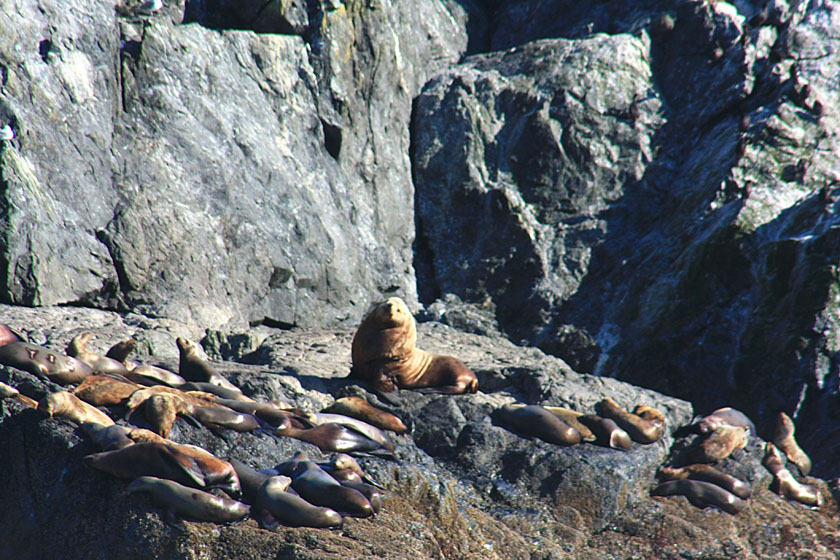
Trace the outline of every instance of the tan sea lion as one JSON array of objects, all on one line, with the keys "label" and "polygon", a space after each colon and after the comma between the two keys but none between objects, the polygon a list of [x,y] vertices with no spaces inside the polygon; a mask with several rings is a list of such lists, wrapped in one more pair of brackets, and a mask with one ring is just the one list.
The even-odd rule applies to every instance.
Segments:
[{"label": "tan sea lion", "polygon": [[158,394],[171,394],[191,405],[196,406],[211,406],[215,405],[215,396],[207,394],[193,392],[187,393],[171,387],[163,386],[154,386],[136,390],[125,403],[129,411],[128,415],[132,414],[144,401],[153,395]]},{"label": "tan sea lion", "polygon": [[722,424],[716,426],[713,431],[709,433],[695,446],[686,450],[686,458],[692,463],[709,463],[724,459],[737,449],[741,449],[746,446],[748,438],[747,431],[744,427]]},{"label": "tan sea lion", "polygon": [[286,491],[291,480],[285,476],[274,476],[267,479],[259,489],[255,505],[259,508],[266,510],[272,517],[281,523],[294,527],[312,527],[317,528],[338,527],[342,525],[344,519],[335,510],[314,505],[302,498]]},{"label": "tan sea lion", "polygon": [[714,411],[708,415],[695,418],[693,423],[697,425],[701,433],[708,433],[712,431],[717,427],[721,425],[725,425],[745,428],[749,430],[748,436],[757,436],[753,422],[743,413],[731,407],[724,407]]},{"label": "tan sea lion", "polygon": [[36,376],[64,385],[79,383],[92,373],[92,369],[86,364],[74,358],[56,353],[44,347],[24,342],[11,342],[0,347],[0,364],[12,367],[26,371]]},{"label": "tan sea lion", "polygon": [[195,408],[179,397],[173,394],[162,393],[153,395],[146,399],[143,403],[143,408],[146,419],[155,432],[167,439],[178,414],[191,414]]},{"label": "tan sea lion", "polygon": [[684,479],[664,482],[651,491],[652,496],[666,496],[681,495],[686,497],[696,507],[702,508],[713,506],[733,515],[743,510],[747,502],[717,485],[699,480]]},{"label": "tan sea lion", "polygon": [[17,389],[0,381],[0,398],[15,400],[33,408],[37,408],[38,402],[25,395],[21,394]]},{"label": "tan sea lion", "polygon": [[632,442],[629,434],[618,426],[612,419],[604,418],[594,414],[584,414],[579,417],[579,421],[588,427],[596,435],[596,443],[603,446],[628,451],[632,448]]},{"label": "tan sea lion", "polygon": [[778,416],[772,440],[773,444],[785,454],[799,469],[803,475],[808,475],[811,469],[811,459],[799,446],[795,438],[795,425],[789,416],[785,412],[780,412]]},{"label": "tan sea lion", "polygon": [[288,436],[317,446],[322,452],[364,453],[390,459],[394,458],[393,453],[389,451],[380,443],[371,439],[349,426],[333,423],[328,423],[309,428],[303,429],[292,426],[277,428],[275,433],[279,436]]},{"label": "tan sea lion", "polygon": [[574,445],[582,441],[579,432],[539,405],[527,405],[523,406],[511,405],[506,405],[496,410],[496,416],[501,425],[521,435],[528,437],[535,437],[543,441],[557,445],[566,446]]},{"label": "tan sea lion", "polygon": [[192,342],[184,338],[178,337],[176,343],[179,350],[179,373],[187,382],[208,382],[241,393],[238,387],[231,383],[217,371],[205,360],[200,355],[197,346]]},{"label": "tan sea lion", "polygon": [[774,486],[777,493],[789,500],[793,500],[811,507],[820,507],[822,503],[822,495],[816,487],[801,483],[795,479],[785,465],[784,454],[772,443],[768,441],[765,445],[765,454],[762,463],[774,477]]},{"label": "tan sea lion", "polygon": [[[665,424],[657,422],[650,422],[635,414],[628,412],[617,404],[612,398],[606,397],[599,403],[598,408],[600,416],[612,419],[635,441],[642,444],[650,444],[659,440],[663,433]],[[647,409],[649,414],[652,409]]]},{"label": "tan sea lion", "polygon": [[[385,488],[364,472],[356,459],[349,455],[344,453],[339,453],[328,463],[319,465],[338,481],[342,483],[346,481],[357,482],[363,482],[378,488],[383,489]],[[301,460],[306,460],[302,457]]]},{"label": "tan sea lion", "polygon": [[375,390],[387,393],[399,388],[422,389],[448,394],[475,393],[478,388],[478,382],[474,373],[462,362],[453,357],[431,354],[416,348],[416,323],[405,303],[399,298],[393,297],[373,308],[362,321],[352,341],[352,363],[351,376],[367,380]]},{"label": "tan sea lion", "polygon": [[580,433],[582,441],[587,442],[591,442],[596,440],[596,436],[587,426],[580,422],[579,418],[584,414],[564,407],[550,406],[542,406],[547,410],[562,420],[567,424],[572,427]]},{"label": "tan sea lion", "polygon": [[47,417],[60,417],[71,421],[80,425],[87,422],[94,422],[106,427],[114,424],[114,422],[108,415],[91,405],[83,401],[71,393],[64,391],[49,394],[40,401],[37,408],[39,413]]},{"label": "tan sea lion", "polygon": [[249,506],[238,501],[193,488],[189,488],[173,481],[151,476],[143,476],[134,480],[127,488],[127,493],[140,492],[150,493],[153,503],[167,510],[168,515],[172,514],[198,521],[209,521],[219,523],[228,523],[241,520],[247,516],[250,510]]},{"label": "tan sea lion", "polygon": [[337,399],[333,404],[321,411],[327,413],[340,414],[361,420],[384,430],[389,430],[399,434],[405,433],[408,429],[403,422],[396,416],[386,411],[379,409],[360,397],[351,396]]},{"label": "tan sea lion", "polygon": [[751,489],[746,483],[735,477],[725,473],[707,464],[694,464],[679,468],[663,468],[659,474],[660,478],[667,480],[678,480],[687,479],[698,480],[715,484],[737,496],[743,499],[749,498],[751,494]]},{"label": "tan sea lion", "polygon": [[67,355],[75,358],[89,365],[94,372],[99,373],[113,373],[123,375],[129,373],[126,367],[122,362],[94,353],[88,349],[87,345],[94,334],[89,331],[85,331],[74,337],[66,348]]},{"label": "tan sea lion", "polygon": [[78,387],[73,390],[73,394],[86,402],[96,406],[110,406],[120,404],[131,396],[135,391],[141,388],[139,386],[126,380],[121,380],[110,376],[96,375],[91,375],[86,378]]}]

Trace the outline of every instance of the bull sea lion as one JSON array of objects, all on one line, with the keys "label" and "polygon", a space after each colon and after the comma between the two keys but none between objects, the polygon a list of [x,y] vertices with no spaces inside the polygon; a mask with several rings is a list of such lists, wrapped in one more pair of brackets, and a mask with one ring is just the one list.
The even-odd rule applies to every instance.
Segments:
[{"label": "bull sea lion", "polygon": [[238,387],[231,383],[217,371],[205,360],[200,355],[197,346],[192,342],[184,338],[178,337],[176,343],[179,350],[179,373],[186,381],[193,382],[209,382],[227,389],[241,393]]},{"label": "bull sea lion", "polygon": [[83,401],[71,393],[64,391],[49,394],[40,401],[38,405],[38,412],[47,417],[52,417],[57,416],[71,421],[80,425],[87,422],[94,422],[106,427],[114,424],[114,422],[109,416],[93,406]]},{"label": "bull sea lion", "polygon": [[680,480],[685,479],[698,480],[715,484],[737,496],[743,499],[749,498],[751,494],[751,489],[746,483],[735,477],[725,473],[707,464],[696,464],[678,468],[663,468],[658,475],[665,480]]},{"label": "bull sea lion", "polygon": [[94,334],[89,331],[85,331],[74,337],[66,348],[67,355],[75,358],[89,365],[94,372],[101,373],[114,373],[122,375],[127,374],[128,370],[122,362],[100,355],[88,350],[87,345]]},{"label": "bull sea lion", "polygon": [[292,474],[291,487],[304,499],[312,504],[333,509],[357,517],[368,517],[374,514],[373,508],[367,498],[357,490],[342,485],[312,461],[301,461]]},{"label": "bull sea lion", "polygon": [[340,414],[361,420],[384,430],[389,430],[399,434],[405,433],[408,429],[403,422],[396,416],[386,411],[380,409],[374,406],[364,399],[357,397],[351,396],[337,399],[333,404],[321,411],[327,413]]},{"label": "bull sea lion", "polygon": [[774,486],[777,493],[789,500],[793,500],[811,507],[820,507],[822,503],[822,496],[817,488],[797,481],[786,467],[783,453],[772,443],[768,441],[765,445],[765,454],[762,463],[774,477]]},{"label": "bull sea lion", "polygon": [[380,443],[368,437],[349,426],[333,423],[327,423],[310,428],[302,429],[291,426],[276,428],[276,435],[292,437],[317,446],[322,452],[365,453],[389,459],[394,459],[393,453],[389,451]]},{"label": "bull sea lion", "polygon": [[651,496],[667,496],[680,495],[684,496],[696,507],[702,508],[713,506],[733,515],[743,510],[747,502],[715,484],[697,480],[685,479],[664,482],[651,491]]},{"label": "bull sea lion", "polygon": [[142,476],[133,481],[127,488],[127,493],[140,492],[146,492],[150,494],[153,502],[167,511],[167,515],[175,514],[179,516],[199,521],[209,521],[219,523],[229,523],[244,519],[248,514],[250,510],[249,506],[238,501],[185,486],[173,481],[151,476]]},{"label": "bull sea lion", "polygon": [[[659,440],[663,434],[664,428],[664,423],[658,422],[650,422],[638,415],[628,412],[621,407],[611,397],[606,397],[599,403],[598,408],[600,416],[612,419],[635,441],[642,444],[650,444]],[[647,408],[648,413],[654,409]]]},{"label": "bull sea lion", "polygon": [[447,394],[475,393],[478,388],[478,382],[474,373],[462,362],[451,356],[435,355],[416,348],[416,323],[405,303],[399,298],[393,297],[374,307],[362,321],[352,341],[352,363],[351,376],[367,380],[377,392],[390,393],[398,388],[421,389]]},{"label": "bull sea lion", "polygon": [[686,457],[688,461],[695,463],[709,463],[724,459],[730,455],[734,450],[745,448],[748,438],[747,428],[723,424],[715,427],[713,431],[709,433],[695,446],[686,450]]},{"label": "bull sea lion", "polygon": [[505,405],[496,411],[497,418],[501,424],[517,433],[527,437],[535,437],[543,441],[557,445],[568,446],[574,445],[581,442],[580,433],[541,406],[535,405],[518,406],[514,405]]},{"label": "bull sea lion", "polygon": [[343,517],[333,509],[314,505],[302,498],[286,491],[290,482],[290,478],[285,476],[274,476],[269,478],[260,486],[255,504],[259,508],[266,510],[273,518],[285,525],[296,527],[307,527],[320,528],[337,527],[343,525]]},{"label": "bull sea lion", "polygon": [[11,342],[0,347],[0,364],[20,369],[38,377],[64,385],[79,383],[92,373],[92,369],[86,364],[72,357],[58,354],[44,347],[24,342]]},{"label": "bull sea lion", "polygon": [[136,391],[141,388],[139,386],[126,380],[124,381],[111,376],[91,375],[86,378],[78,387],[73,390],[73,394],[79,398],[95,406],[110,406],[120,404],[127,399]]},{"label": "bull sea lion", "polygon": [[774,445],[786,455],[799,469],[803,475],[808,475],[811,469],[811,461],[809,457],[801,448],[798,444],[794,436],[795,432],[795,425],[789,416],[785,412],[780,412],[778,416],[772,441]]},{"label": "bull sea lion", "polygon": [[585,425],[593,432],[596,437],[596,443],[607,447],[629,451],[632,447],[631,439],[627,432],[620,428],[612,419],[604,418],[594,414],[584,414],[579,417],[579,421]]}]

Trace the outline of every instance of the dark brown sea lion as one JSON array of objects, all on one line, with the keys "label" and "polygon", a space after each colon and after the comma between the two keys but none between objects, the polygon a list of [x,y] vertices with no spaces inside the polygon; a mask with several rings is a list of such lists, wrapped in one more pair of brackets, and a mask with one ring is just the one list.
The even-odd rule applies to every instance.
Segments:
[{"label": "dark brown sea lion", "polygon": [[216,398],[216,403],[227,407],[238,412],[247,413],[255,416],[261,420],[275,427],[290,426],[291,422],[289,415],[273,403]]},{"label": "dark brown sea lion", "polygon": [[128,373],[128,370],[122,362],[94,353],[87,348],[87,345],[94,334],[88,330],[74,337],[66,349],[67,355],[75,358],[89,365],[94,372],[99,373],[113,373],[124,375]]},{"label": "dark brown sea lion", "polygon": [[786,467],[783,453],[768,441],[765,445],[765,455],[762,463],[774,477],[774,484],[775,490],[779,495],[791,500],[813,507],[820,507],[822,503],[822,496],[817,488],[797,481]]},{"label": "dark brown sea lion", "polygon": [[192,342],[184,338],[178,337],[176,343],[179,350],[179,373],[187,382],[208,382],[241,393],[238,387],[231,383],[225,378],[206,361],[200,355],[197,346]]},{"label": "dark brown sea lion", "polygon": [[574,445],[582,441],[579,432],[539,405],[527,405],[523,406],[511,405],[506,405],[496,410],[496,416],[501,425],[521,435],[528,437],[535,437],[543,441],[557,445],[566,446]]},{"label": "dark brown sea lion", "polygon": [[399,434],[405,433],[408,429],[403,422],[396,416],[386,411],[380,409],[374,406],[364,399],[357,397],[351,396],[337,399],[333,404],[321,411],[327,413],[340,414],[361,420],[384,430],[389,430]]},{"label": "dark brown sea lion", "polygon": [[340,414],[322,413],[306,413],[304,418],[314,425],[319,425],[329,423],[335,423],[349,426],[373,440],[378,442],[389,451],[394,452],[394,445],[380,429],[361,420]]},{"label": "dark brown sea lion", "polygon": [[340,480],[340,485],[356,490],[366,497],[370,504],[374,514],[378,514],[381,510],[383,494],[377,487],[362,481]]},{"label": "dark brown sea lion", "polygon": [[747,429],[740,426],[721,424],[716,427],[694,446],[686,450],[686,457],[689,462],[696,463],[709,463],[724,459],[730,455],[734,450],[744,448],[748,441]]},{"label": "dark brown sea lion", "polygon": [[373,308],[363,320],[354,336],[352,344],[352,365],[351,376],[367,380],[376,391],[388,393],[398,388],[423,389],[446,394],[475,393],[478,388],[478,382],[474,373],[462,362],[453,357],[431,354],[416,348],[416,323],[405,303],[399,298],[393,297]]},{"label": "dark brown sea lion", "polygon": [[233,497],[238,497],[241,493],[238,479],[235,471],[229,463],[217,458],[205,450],[193,446],[151,442],[139,443],[121,449],[88,455],[84,459],[87,465],[106,472],[119,478],[134,479],[143,476],[153,476],[175,481],[187,486],[199,488],[220,488]]},{"label": "dark brown sea lion", "polygon": [[658,475],[665,480],[678,480],[687,479],[698,480],[715,484],[737,496],[743,499],[749,498],[751,494],[751,489],[746,483],[735,477],[725,473],[707,464],[694,464],[679,468],[663,468]]},{"label": "dark brown sea lion", "polygon": [[260,428],[260,424],[256,417],[250,414],[240,412],[221,406],[192,406],[189,415],[208,427],[216,429],[227,429],[242,432],[248,432],[256,430]]},{"label": "dark brown sea lion", "polygon": [[193,488],[189,488],[171,480],[150,476],[143,476],[134,480],[127,488],[127,493],[140,492],[150,493],[153,502],[166,510],[168,514],[172,514],[198,521],[209,521],[219,523],[228,523],[241,520],[247,516],[250,510],[248,506],[238,501]]},{"label": "dark brown sea lion", "polygon": [[780,412],[778,416],[772,440],[773,444],[785,454],[799,469],[803,475],[808,475],[811,469],[811,461],[809,457],[801,448],[798,444],[795,438],[795,425],[789,416],[785,412]]},{"label": "dark brown sea lion", "polygon": [[106,427],[114,424],[114,421],[106,414],[95,407],[83,401],[71,393],[64,391],[59,392],[50,393],[38,403],[38,412],[47,417],[58,417],[66,419],[80,425],[87,422],[94,422]]},{"label": "dark brown sea lion", "polygon": [[[137,340],[130,338],[115,344],[107,351],[105,356],[125,364],[129,356],[137,347]],[[133,369],[133,367],[129,367],[128,369]]]},{"label": "dark brown sea lion", "polygon": [[127,436],[131,432],[131,428],[115,424],[107,426],[94,422],[86,422],[79,425],[83,430],[94,443],[98,446],[100,450],[105,451],[123,448],[136,443]]},{"label": "dark brown sea lion", "polygon": [[249,465],[235,458],[228,458],[227,461],[232,465],[235,470],[240,483],[243,498],[248,503],[255,504],[260,487],[270,478],[270,475],[265,474],[258,471]]},{"label": "dark brown sea lion", "polygon": [[142,387],[127,380],[124,381],[110,376],[92,375],[86,378],[78,387],[73,390],[73,394],[85,401],[95,406],[110,406],[120,404],[127,399],[136,391]]},{"label": "dark brown sea lion", "polygon": [[628,412],[617,404],[612,398],[606,397],[599,403],[598,408],[600,416],[612,419],[635,441],[642,444],[650,444],[659,440],[663,434],[664,428],[664,424],[659,422],[650,422],[635,414]]},{"label": "dark brown sea lion", "polygon": [[585,414],[579,417],[579,421],[588,427],[596,435],[596,443],[603,446],[628,451],[632,448],[632,444],[630,436],[611,419],[592,414]]},{"label": "dark brown sea lion", "polygon": [[310,527],[319,528],[338,527],[342,525],[344,519],[335,510],[314,505],[302,498],[286,491],[290,482],[290,478],[285,476],[277,476],[268,478],[259,489],[255,505],[259,508],[266,510],[273,518],[285,525],[296,527]]},{"label": "dark brown sea lion", "polygon": [[64,385],[79,383],[92,373],[92,369],[86,364],[74,358],[56,353],[46,348],[25,342],[11,342],[0,347],[0,364],[23,370],[42,378]]},{"label": "dark brown sea lion", "polygon": [[697,480],[685,479],[664,482],[651,491],[652,496],[669,496],[678,495],[685,496],[696,507],[702,508],[713,506],[733,515],[743,510],[746,505],[746,501],[736,496],[718,485]]},{"label": "dark brown sea lion", "polygon": [[312,461],[301,461],[292,474],[291,486],[305,500],[315,505],[326,507],[358,517],[368,517],[374,513],[373,508],[367,498],[357,490],[342,485]]},{"label": "dark brown sea lion", "polygon": [[384,458],[393,459],[394,455],[380,443],[371,439],[349,426],[332,423],[327,423],[310,428],[302,429],[291,426],[277,428],[275,433],[280,436],[286,436],[310,443],[316,446],[323,452],[361,453],[374,455]]}]

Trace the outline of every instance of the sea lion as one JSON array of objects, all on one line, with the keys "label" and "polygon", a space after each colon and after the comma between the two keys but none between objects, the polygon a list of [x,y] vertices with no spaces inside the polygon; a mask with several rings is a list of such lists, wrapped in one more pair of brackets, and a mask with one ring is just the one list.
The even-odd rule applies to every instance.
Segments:
[{"label": "sea lion", "polygon": [[71,421],[81,425],[86,422],[94,422],[106,427],[114,424],[114,422],[108,415],[91,405],[83,401],[71,393],[64,391],[51,393],[44,397],[39,403],[37,408],[39,413],[46,417],[52,417],[57,416]]},{"label": "sea lion", "polygon": [[741,426],[721,424],[717,426],[693,447],[686,450],[685,455],[688,461],[694,463],[709,463],[725,459],[735,450],[744,448],[747,444],[748,436],[747,429]]},{"label": "sea lion", "polygon": [[522,406],[506,405],[496,410],[496,417],[503,426],[521,435],[528,437],[535,437],[543,441],[557,445],[568,446],[580,443],[581,437],[579,432],[539,405],[528,405]]},{"label": "sea lion", "polygon": [[0,323],[0,346],[13,342],[23,342],[23,337],[9,326],[10,325]]},{"label": "sea lion", "polygon": [[256,430],[260,428],[260,424],[257,418],[250,414],[235,411],[226,407],[218,406],[192,406],[189,414],[204,425],[212,429],[228,429],[240,432],[248,432]]},{"label": "sea lion", "polygon": [[305,419],[315,425],[319,425],[329,423],[335,423],[349,426],[373,440],[379,442],[386,450],[394,452],[394,445],[380,429],[361,420],[343,415],[339,414],[323,413],[305,413]]},{"label": "sea lion", "polygon": [[595,435],[587,426],[580,422],[579,418],[584,414],[567,408],[554,406],[544,406],[542,407],[544,408],[562,420],[567,424],[572,427],[580,433],[582,441],[587,442],[592,442],[597,439]]},{"label": "sea lion", "polygon": [[801,448],[794,437],[795,433],[795,425],[789,416],[785,412],[780,412],[778,416],[772,441],[774,445],[784,453],[799,469],[803,475],[808,475],[811,469],[811,461],[809,457]]},{"label": "sea lion", "polygon": [[312,461],[301,461],[292,474],[291,487],[304,499],[312,504],[333,509],[357,517],[368,517],[374,514],[373,508],[367,498],[357,490],[342,485]]},{"label": "sea lion", "polygon": [[161,367],[131,362],[127,362],[127,364],[133,364],[133,366],[125,377],[136,383],[147,386],[152,386],[163,385],[174,388],[182,385],[187,382],[182,376]]},{"label": "sea lion", "polygon": [[751,496],[751,489],[746,483],[735,477],[725,473],[707,464],[695,464],[679,468],[663,468],[658,475],[665,480],[680,480],[685,479],[698,480],[715,484],[737,496],[745,500]]},{"label": "sea lion", "polygon": [[428,353],[415,347],[416,339],[416,323],[405,303],[399,298],[393,297],[374,307],[362,321],[352,341],[352,363],[351,376],[367,380],[377,392],[390,393],[398,388],[421,389],[448,394],[475,393],[478,388],[478,381],[474,373],[462,362],[453,357]]},{"label": "sea lion", "polygon": [[73,394],[79,398],[95,406],[110,406],[120,404],[127,399],[136,391],[141,388],[139,386],[126,380],[124,381],[111,376],[95,375],[91,375],[86,378],[78,387],[73,390]]},{"label": "sea lion", "polygon": [[797,481],[786,467],[783,453],[772,443],[768,441],[765,445],[765,454],[762,463],[774,477],[774,486],[777,494],[789,500],[793,500],[811,507],[820,507],[822,503],[822,495],[816,487],[804,484]]},{"label": "sea lion", "polygon": [[194,409],[192,406],[179,397],[173,394],[162,393],[153,395],[146,399],[143,404],[145,417],[154,431],[163,437],[168,438],[178,414],[191,415]]},{"label": "sea lion", "polygon": [[290,425],[286,427],[281,426],[276,429],[276,435],[292,437],[317,446],[322,452],[366,453],[389,459],[394,459],[393,453],[389,451],[380,443],[367,437],[350,426],[332,423],[326,423],[311,428],[303,429]]},{"label": "sea lion", "polygon": [[24,342],[11,342],[0,347],[0,364],[20,369],[38,377],[64,385],[79,383],[92,373],[92,369],[86,364],[72,357],[58,354],[44,347]]},{"label": "sea lion", "polygon": [[214,383],[206,382],[188,382],[176,387],[183,391],[199,391],[209,393],[228,400],[238,400],[248,402],[254,402],[253,399],[243,394],[238,388],[234,389],[230,389]]},{"label": "sea lion", "polygon": [[664,428],[664,424],[660,423],[653,423],[646,420],[635,414],[628,412],[617,404],[612,398],[606,396],[598,405],[598,411],[600,416],[611,419],[631,437],[635,441],[642,444],[650,444],[659,440],[663,434]]},{"label": "sea lion", "polygon": [[384,430],[389,430],[399,434],[405,433],[408,429],[403,422],[396,416],[386,411],[379,409],[360,397],[351,396],[337,399],[333,404],[321,411],[324,413],[340,414],[361,420]]},{"label": "sea lion", "polygon": [[718,426],[725,425],[745,428],[749,430],[748,436],[753,437],[757,435],[753,422],[743,413],[731,407],[724,407],[714,411],[710,414],[705,416],[696,417],[693,422],[697,426],[700,433],[707,433],[711,432]]},{"label": "sea lion", "polygon": [[685,479],[683,480],[673,480],[662,483],[651,491],[651,496],[667,496],[680,495],[684,496],[696,507],[702,508],[713,506],[721,510],[734,515],[743,510],[746,505],[746,501],[736,496],[718,485],[698,480]]},{"label": "sea lion", "polygon": [[174,514],[194,520],[221,523],[228,523],[244,519],[249,513],[250,507],[238,501],[193,488],[189,488],[173,481],[151,476],[142,476],[133,481],[127,488],[127,493],[140,492],[146,492],[150,494],[153,502],[160,507],[166,509],[168,515]]},{"label": "sea lion", "polygon": [[75,358],[89,365],[94,372],[99,373],[113,373],[124,375],[128,373],[128,370],[122,362],[97,354],[87,349],[87,345],[94,334],[89,331],[85,331],[74,337],[66,348],[67,355]]},{"label": "sea lion", "polygon": [[[134,338],[130,338],[123,341],[121,341],[115,344],[106,352],[105,356],[109,358],[125,364],[130,354],[136,350],[137,342]],[[134,368],[127,365],[128,370]]]},{"label": "sea lion", "polygon": [[240,483],[243,499],[250,504],[255,504],[260,487],[270,478],[270,475],[264,474],[260,472],[243,462],[237,459],[229,457],[227,460],[234,468]]},{"label": "sea lion", "polygon": [[276,520],[286,525],[294,527],[307,527],[320,528],[337,527],[342,525],[343,519],[339,513],[332,509],[311,504],[301,497],[286,492],[290,482],[290,478],[285,476],[274,476],[267,479],[259,489],[255,505],[260,508],[265,510]]},{"label": "sea lion", "polygon": [[135,443],[128,435],[132,429],[116,424],[107,426],[94,422],[85,422],[79,425],[90,439],[98,446],[100,450],[105,451],[124,448]]},{"label": "sea lion", "polygon": [[604,418],[594,414],[584,414],[579,417],[579,421],[588,427],[596,435],[596,443],[607,447],[629,451],[632,447],[631,439],[628,433],[618,426],[612,419]]},{"label": "sea lion", "polygon": [[176,343],[179,350],[179,373],[186,381],[195,382],[209,382],[227,389],[241,393],[238,387],[231,383],[217,371],[205,360],[200,355],[197,346],[192,342],[184,338],[178,337]]},{"label": "sea lion", "polygon": [[175,481],[187,486],[199,488],[219,488],[233,497],[238,497],[241,493],[238,479],[234,468],[227,462],[217,458],[208,452],[195,446],[170,443],[150,443],[139,443],[120,449],[98,453],[86,456],[84,460],[88,466],[104,471],[119,478],[134,479],[143,476],[153,476]]},{"label": "sea lion", "polygon": [[343,486],[350,488],[359,492],[367,499],[371,506],[373,514],[378,514],[381,510],[383,495],[379,488],[362,481],[342,480],[338,482]]},{"label": "sea lion", "polygon": [[194,392],[187,393],[174,388],[163,386],[153,386],[138,390],[133,393],[125,403],[128,410],[128,417],[147,399],[156,394],[171,394],[191,405],[196,406],[211,406],[215,405],[215,396],[212,395]]},{"label": "sea lion", "polygon": [[22,394],[15,388],[0,381],[0,399],[7,399],[16,400],[30,407],[38,409],[38,402],[27,396]]},{"label": "sea lion", "polygon": [[341,482],[349,481],[354,482],[363,482],[380,489],[385,488],[364,472],[356,459],[349,455],[344,453],[339,453],[328,463],[319,465],[338,481]]},{"label": "sea lion", "polygon": [[227,407],[238,412],[247,413],[256,417],[274,427],[289,425],[291,421],[289,415],[274,404],[270,403],[251,401],[245,401],[217,398],[216,403]]}]

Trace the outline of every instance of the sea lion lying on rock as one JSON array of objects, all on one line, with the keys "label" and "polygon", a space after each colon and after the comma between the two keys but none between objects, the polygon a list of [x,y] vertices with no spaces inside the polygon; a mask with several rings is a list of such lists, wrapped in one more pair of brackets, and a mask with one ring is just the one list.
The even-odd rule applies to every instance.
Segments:
[{"label": "sea lion lying on rock", "polygon": [[376,391],[388,393],[400,388],[421,389],[447,394],[475,393],[478,388],[478,381],[474,373],[462,362],[454,357],[432,354],[416,348],[416,323],[406,305],[400,298],[392,297],[372,309],[363,320],[354,336],[352,343],[352,365],[351,376],[369,381]]}]

